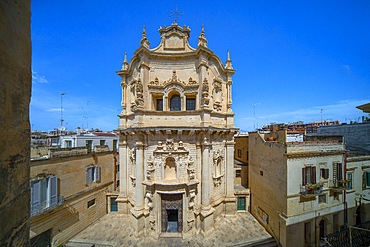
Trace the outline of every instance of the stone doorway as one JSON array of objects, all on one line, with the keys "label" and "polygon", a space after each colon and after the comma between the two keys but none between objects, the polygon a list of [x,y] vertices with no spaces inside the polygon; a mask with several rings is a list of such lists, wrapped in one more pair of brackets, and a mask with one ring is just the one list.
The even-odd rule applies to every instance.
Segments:
[{"label": "stone doorway", "polygon": [[174,233],[179,232],[181,233],[183,229],[183,219],[182,198],[182,194],[162,194],[161,199],[162,199],[161,208],[161,231],[163,232],[167,232]]}]

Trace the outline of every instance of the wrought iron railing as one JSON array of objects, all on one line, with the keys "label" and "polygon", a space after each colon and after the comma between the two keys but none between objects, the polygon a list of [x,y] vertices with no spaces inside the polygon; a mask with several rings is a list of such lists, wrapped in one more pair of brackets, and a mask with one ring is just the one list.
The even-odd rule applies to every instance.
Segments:
[{"label": "wrought iron railing", "polygon": [[64,201],[64,196],[60,196],[56,199],[58,200],[51,200],[40,203],[36,205],[31,205],[31,217],[37,216],[45,213],[59,206],[63,205]]}]

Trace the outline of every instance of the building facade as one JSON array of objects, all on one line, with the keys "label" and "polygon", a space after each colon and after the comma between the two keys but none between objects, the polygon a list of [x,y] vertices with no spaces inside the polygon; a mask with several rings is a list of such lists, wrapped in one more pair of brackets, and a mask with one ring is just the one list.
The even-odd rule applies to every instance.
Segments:
[{"label": "building facade", "polygon": [[236,199],[234,193],[234,134],[238,131],[234,127],[234,114],[231,109],[232,101],[232,77],[234,73],[229,54],[225,66],[221,61],[208,47],[203,27],[198,40],[198,48],[193,48],[189,45],[190,31],[189,27],[181,27],[174,22],[170,27],[160,27],[161,42],[156,48],[150,49],[148,39],[144,28],[139,46],[129,64],[125,55],[121,70],[117,72],[121,79],[122,97],[119,129],[120,177],[120,194],[117,200],[119,212],[132,215],[132,223],[137,233],[143,233],[155,236],[175,236],[200,232],[205,233],[212,228],[217,217],[236,214]]},{"label": "building facade", "polygon": [[251,212],[282,246],[320,246],[321,239],[328,234],[338,231],[341,225],[345,224],[345,189],[347,184],[345,169],[345,147],[342,137],[312,137],[304,136],[298,139],[295,134],[292,142],[291,137],[285,130],[274,133],[265,134],[253,132],[249,136],[249,181],[251,193]]},{"label": "building facade", "polygon": [[60,246],[88,226],[107,213],[111,195],[115,188],[114,177],[116,160],[114,152],[100,152],[88,153],[86,147],[82,148],[53,150],[53,158],[32,161],[30,170],[31,202],[30,235],[32,246]]}]

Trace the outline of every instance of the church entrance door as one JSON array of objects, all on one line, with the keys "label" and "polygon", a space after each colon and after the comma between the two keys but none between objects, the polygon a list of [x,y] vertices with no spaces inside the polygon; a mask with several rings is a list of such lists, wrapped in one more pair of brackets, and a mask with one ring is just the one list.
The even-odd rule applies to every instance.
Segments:
[{"label": "church entrance door", "polygon": [[161,211],[162,215],[161,224],[162,224],[161,229],[162,232],[182,232],[183,225],[183,221],[182,200],[182,194],[162,194],[162,206],[161,204],[162,209]]}]

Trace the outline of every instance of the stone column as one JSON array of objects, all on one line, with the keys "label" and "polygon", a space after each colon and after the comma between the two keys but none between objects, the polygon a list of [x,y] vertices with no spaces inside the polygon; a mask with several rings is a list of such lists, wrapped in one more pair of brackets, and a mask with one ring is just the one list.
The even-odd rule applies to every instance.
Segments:
[{"label": "stone column", "polygon": [[215,209],[211,207],[210,202],[210,186],[211,180],[210,165],[211,167],[209,156],[211,146],[212,145],[208,143],[207,138],[204,138],[202,154],[202,172],[201,179],[202,177],[201,189],[201,193],[202,193],[201,197],[202,201],[201,210],[201,228],[204,234],[206,232],[213,227],[214,221],[213,212],[214,214]]},{"label": "stone column", "polygon": [[119,150],[120,169],[119,174],[120,181],[119,192],[119,197],[117,198],[118,208],[119,212],[122,213],[126,214],[128,213],[128,209],[127,205],[128,201],[127,194],[128,196],[128,185],[129,181],[128,180],[128,153],[127,144],[126,140],[121,140],[122,137],[120,135]]},{"label": "stone column", "polygon": [[233,141],[227,141],[226,144],[226,194],[225,203],[226,215],[232,215],[236,213],[236,199],[234,193],[234,181],[235,177],[234,170],[234,148],[235,142]]},{"label": "stone column", "polygon": [[144,202],[145,204],[144,195],[144,187],[143,183],[144,177],[144,146],[142,142],[138,141],[135,146],[136,150],[136,164],[135,175],[136,179],[135,192],[135,204],[134,208],[131,209],[131,213],[133,217],[132,220],[132,224],[134,228],[137,235],[141,234],[144,230],[145,225],[144,218]]},{"label": "stone column", "polygon": [[203,145],[202,156],[202,177],[201,175],[202,180],[201,195],[202,209],[209,209],[210,205],[210,175],[209,152],[211,145],[208,143],[206,138],[205,137],[202,147]]},{"label": "stone column", "polygon": [[135,196],[135,210],[139,210],[143,209],[144,205],[144,186],[142,183],[144,180],[144,146],[141,142],[137,142],[136,145],[136,168],[135,175],[136,179]]}]

